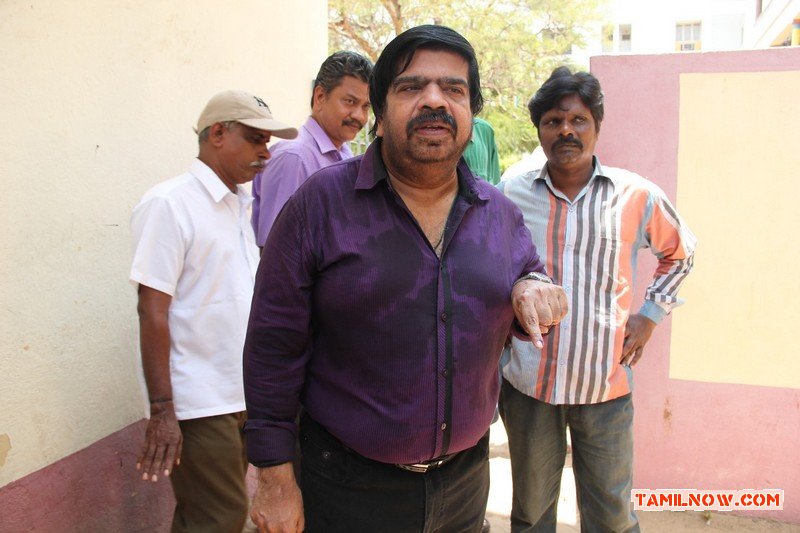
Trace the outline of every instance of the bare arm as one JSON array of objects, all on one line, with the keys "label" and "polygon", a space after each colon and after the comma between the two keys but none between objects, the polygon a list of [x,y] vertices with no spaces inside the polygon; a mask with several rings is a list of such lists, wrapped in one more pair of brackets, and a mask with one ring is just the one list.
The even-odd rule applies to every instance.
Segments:
[{"label": "bare arm", "polygon": [[302,496],[296,481],[292,462],[275,466],[259,469],[258,478],[258,485],[255,493],[251,510],[251,518],[261,533],[298,533],[304,531],[304,514]]},{"label": "bare arm", "polygon": [[175,465],[179,464],[182,444],[182,437],[172,401],[172,391],[169,368],[170,340],[168,313],[172,296],[140,284],[138,293],[138,310],[140,325],[140,342],[144,375],[149,395],[151,416],[147,428],[144,442],[136,467],[144,472],[142,478],[157,481],[160,471],[167,477]]}]

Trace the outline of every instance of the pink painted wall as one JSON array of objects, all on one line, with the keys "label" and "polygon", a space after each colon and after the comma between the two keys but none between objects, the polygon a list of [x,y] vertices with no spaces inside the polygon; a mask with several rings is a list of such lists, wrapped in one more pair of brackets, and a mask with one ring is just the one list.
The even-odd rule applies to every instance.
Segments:
[{"label": "pink painted wall", "polygon": [[[146,420],[141,420],[101,440],[42,469],[0,488],[0,533],[28,531],[91,532],[169,532],[175,503],[169,480],[163,480],[155,483],[142,481],[135,465],[146,428]],[[255,468],[250,465],[247,478],[248,489],[251,498],[257,482]]]},{"label": "pink painted wall", "polygon": [[140,421],[42,469],[0,488],[0,532],[34,531],[108,531],[147,532],[169,531],[174,505],[174,498],[168,481],[155,483],[143,482],[135,469],[136,459],[144,435],[145,421]]},{"label": "pink painted wall", "polygon": [[[784,511],[750,511],[755,516],[800,524],[800,390],[781,388],[697,382],[669,379],[669,344],[671,323],[669,317],[656,331],[641,362],[635,367],[635,450],[634,487],[644,489],[673,488],[720,489],[783,489],[785,496]],[[676,193],[679,122],[679,74],[684,73],[783,71],[800,69],[800,48],[695,54],[673,54],[650,56],[606,56],[591,58],[591,70],[600,80],[605,94],[606,110],[597,150],[603,164],[631,169],[652,179],[674,200]],[[639,299],[656,263],[646,253],[641,256],[637,287]],[[743,331],[731,335],[753,335],[759,332]],[[786,124],[787,132],[786,139],[791,139],[791,125]],[[748,150],[744,146],[732,146],[730,150]],[[709,209],[719,208],[709,201]],[[704,236],[699,235],[701,248]]]}]

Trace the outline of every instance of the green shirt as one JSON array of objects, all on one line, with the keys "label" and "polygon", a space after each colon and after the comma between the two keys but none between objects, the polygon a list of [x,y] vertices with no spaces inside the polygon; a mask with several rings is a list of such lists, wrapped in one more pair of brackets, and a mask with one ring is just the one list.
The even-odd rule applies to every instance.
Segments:
[{"label": "green shirt", "polygon": [[471,170],[485,180],[495,185],[499,183],[501,174],[500,170],[497,147],[492,126],[484,120],[476,117],[473,120],[473,133],[472,138],[463,155],[464,158]]}]

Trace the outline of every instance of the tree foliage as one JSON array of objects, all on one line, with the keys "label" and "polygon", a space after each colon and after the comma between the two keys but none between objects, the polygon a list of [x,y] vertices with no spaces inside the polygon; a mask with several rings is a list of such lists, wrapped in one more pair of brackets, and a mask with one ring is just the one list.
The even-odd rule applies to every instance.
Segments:
[{"label": "tree foliage", "polygon": [[501,160],[508,162],[533,149],[538,143],[526,108],[528,100],[556,66],[570,62],[568,54],[572,46],[581,46],[587,29],[598,17],[598,0],[453,0],[329,0],[329,38],[331,50],[349,49],[360,52],[375,61],[383,48],[394,36],[408,28],[422,24],[442,24],[457,30],[468,39],[476,50],[480,66],[482,88],[486,104],[482,115],[495,128]]}]

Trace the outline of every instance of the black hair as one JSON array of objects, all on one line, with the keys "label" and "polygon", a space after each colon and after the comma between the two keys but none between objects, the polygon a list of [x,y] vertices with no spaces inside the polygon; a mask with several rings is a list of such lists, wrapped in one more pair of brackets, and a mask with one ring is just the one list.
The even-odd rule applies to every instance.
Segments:
[{"label": "black hair", "polygon": [[573,94],[577,94],[589,109],[595,122],[596,130],[599,130],[604,114],[604,99],[600,84],[597,78],[588,72],[580,72],[572,73],[568,67],[562,66],[555,69],[547,80],[529,101],[528,107],[533,124],[538,128],[542,117],[546,112],[556,107],[563,97]]},{"label": "black hair", "polygon": [[311,104],[313,108],[314,98],[314,90],[320,85],[327,94],[338,86],[344,76],[352,76],[359,79],[365,83],[369,83],[370,76],[372,72],[373,65],[369,59],[357,53],[349,51],[338,51],[331,55],[322,63],[314,81],[314,85],[312,89]]},{"label": "black hair", "polygon": [[483,98],[480,88],[480,79],[477,59],[473,47],[462,35],[448,27],[436,25],[422,25],[407,30],[396,37],[385,47],[375,64],[369,88],[371,102],[376,121],[370,133],[375,134],[378,121],[383,117],[388,91],[395,78],[408,68],[417,50],[423,49],[432,50],[444,50],[454,52],[462,56],[468,62],[468,83],[470,95],[470,105],[473,115],[478,114],[483,106]]}]

